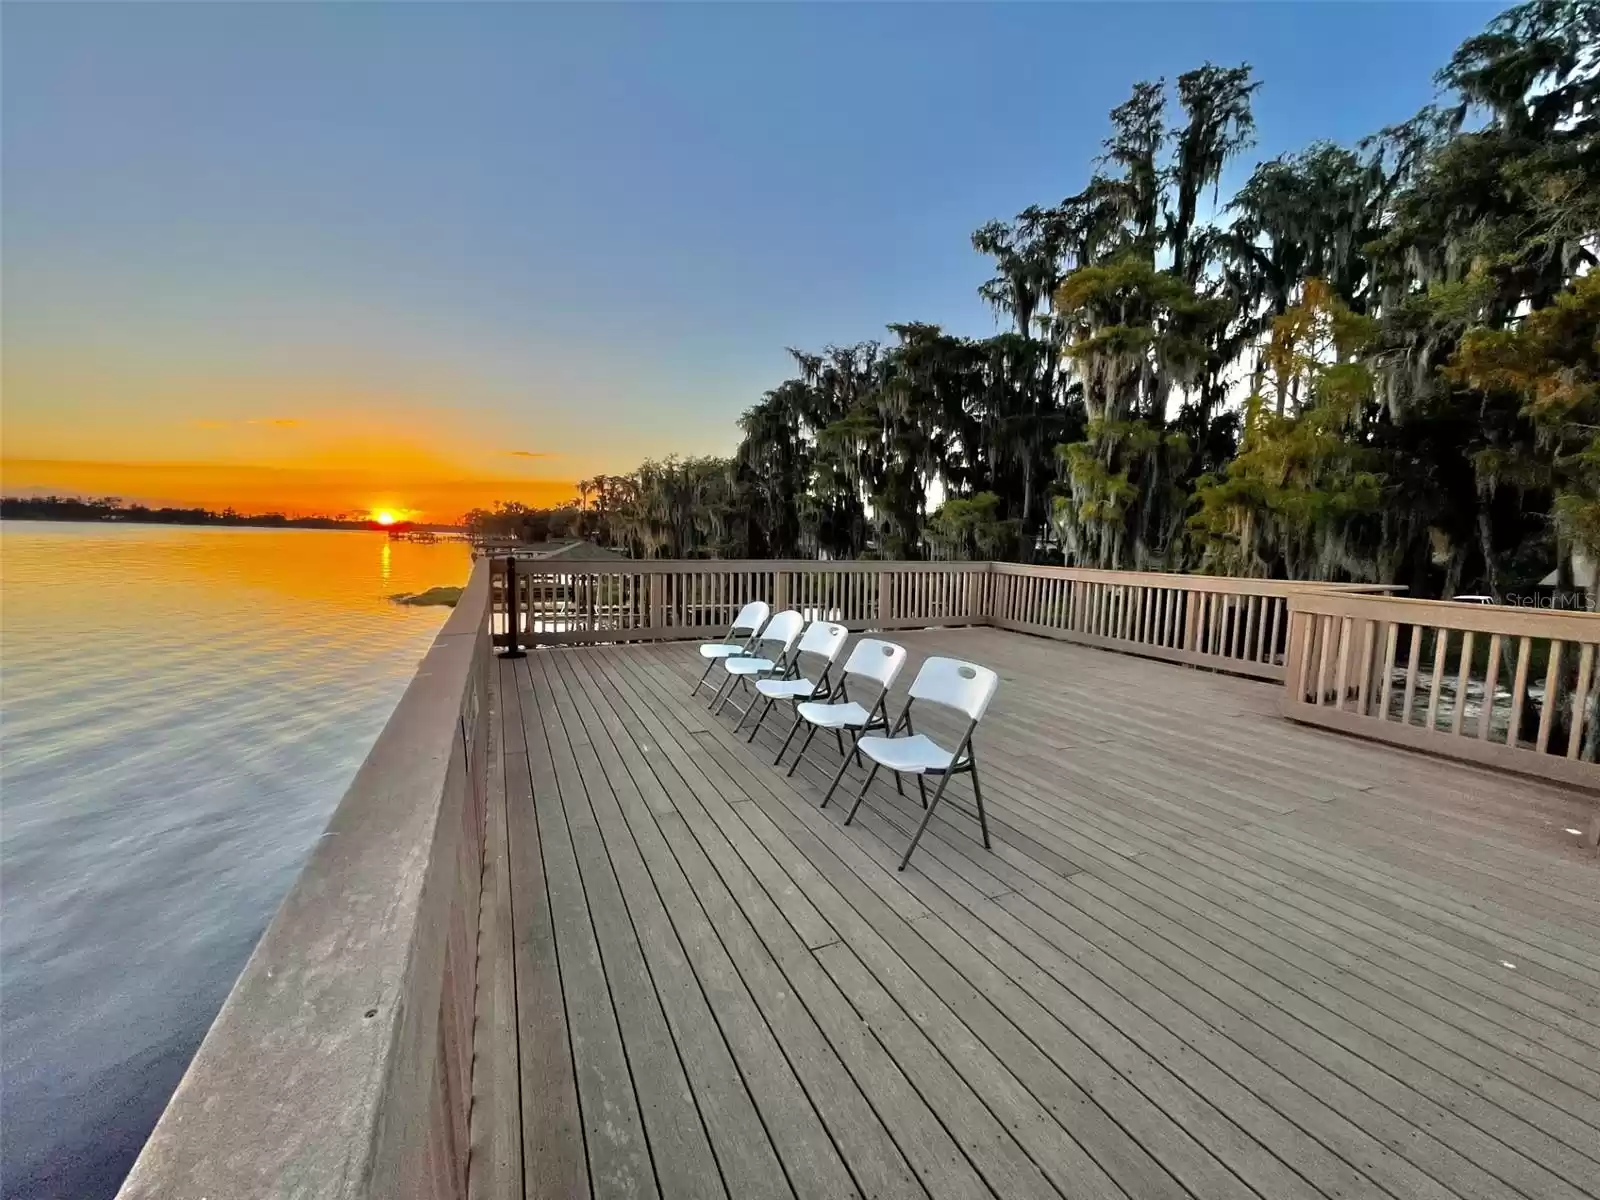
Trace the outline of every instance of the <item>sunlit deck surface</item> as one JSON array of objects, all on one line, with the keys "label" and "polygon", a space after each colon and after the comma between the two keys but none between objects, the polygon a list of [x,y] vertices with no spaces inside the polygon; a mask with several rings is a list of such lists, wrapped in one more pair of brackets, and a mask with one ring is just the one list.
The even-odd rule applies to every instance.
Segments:
[{"label": "sunlit deck surface", "polygon": [[[850,828],[841,823],[861,776],[853,766],[835,803],[817,808],[838,754],[822,737],[792,780],[771,764],[787,723],[775,714],[752,747],[687,694],[701,664],[691,644],[543,650],[498,667],[473,1109],[474,1196],[881,1197],[1489,1197],[1600,1197],[1600,867],[1573,836],[1594,810],[1578,793],[1289,724],[1277,715],[1278,687],[987,629],[901,634],[912,653],[894,709],[923,655],[950,654],[996,667],[1004,682],[976,743],[995,849],[980,847],[968,778],[958,778],[906,872],[894,869],[921,809],[881,781]],[[953,745],[954,723],[918,725]]]}]

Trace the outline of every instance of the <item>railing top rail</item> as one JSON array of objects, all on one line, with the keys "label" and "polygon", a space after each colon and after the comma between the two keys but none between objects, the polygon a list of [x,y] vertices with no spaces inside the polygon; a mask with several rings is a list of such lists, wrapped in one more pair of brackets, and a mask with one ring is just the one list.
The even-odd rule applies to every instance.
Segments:
[{"label": "railing top rail", "polygon": [[1275,580],[1262,578],[1221,576],[1176,572],[1154,572],[994,562],[991,567],[999,574],[1059,578],[1087,582],[1100,582],[1134,586],[1181,588],[1191,590],[1271,595],[1293,595],[1305,592],[1387,593],[1404,589],[1404,585]]},{"label": "railing top rail", "polygon": [[983,560],[925,561],[885,560],[775,560],[661,559],[594,560],[556,558],[547,560],[517,558],[517,573],[524,577],[585,575],[683,575],[741,573],[948,574],[995,573],[1113,583],[1134,586],[1175,587],[1205,591],[1268,595],[1290,595],[1308,591],[1327,592],[1384,593],[1403,590],[1403,585],[1274,580],[1179,573],[1144,572],[1010,563]]},{"label": "railing top rail", "polygon": [[[799,560],[635,559],[605,561],[555,558],[546,560],[517,558],[518,576],[559,575],[621,575],[664,574],[683,575],[729,573],[796,572],[875,573],[988,573],[991,563],[983,561]],[[507,556],[498,554],[496,561],[502,563]]]},{"label": "railing top rail", "polygon": [[1308,592],[1295,595],[1291,600],[1291,611],[1370,620],[1381,620],[1480,633],[1551,638],[1576,642],[1600,642],[1600,614],[1505,605],[1486,605],[1402,597]]}]

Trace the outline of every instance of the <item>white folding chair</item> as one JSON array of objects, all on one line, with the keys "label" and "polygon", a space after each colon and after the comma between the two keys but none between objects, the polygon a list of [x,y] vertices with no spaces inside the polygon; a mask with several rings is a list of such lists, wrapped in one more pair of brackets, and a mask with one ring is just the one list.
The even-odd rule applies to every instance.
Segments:
[{"label": "white folding chair", "polygon": [[[841,755],[840,766],[822,801],[824,807],[842,778],[850,760],[843,744],[843,731],[849,731],[854,743],[862,734],[875,729],[888,730],[887,695],[908,657],[903,646],[876,639],[860,639],[845,662],[838,685],[824,700],[802,702],[797,705],[795,721],[773,764],[779,765],[795,734],[803,723],[809,727],[796,758],[786,773],[792,777],[818,730],[827,729],[835,733]],[[849,697],[848,690],[852,680],[878,687],[879,691],[870,709]]]},{"label": "white folding chair", "polygon": [[[755,686],[758,697],[765,700],[747,741],[753,743],[761,725],[774,705],[780,701],[786,700],[796,704],[810,700],[826,699],[831,693],[830,675],[848,638],[846,626],[815,620],[804,631],[782,677],[758,679]],[[802,658],[811,656],[821,661],[822,669],[815,681],[800,674]]]},{"label": "white folding chair", "polygon": [[[914,774],[920,783],[925,775],[939,775],[939,784],[897,869],[904,870],[954,774],[971,773],[984,848],[991,848],[972,742],[973,735],[996,691],[999,682],[996,672],[978,665],[947,658],[927,658],[914,680],[904,709],[888,736],[863,736],[855,745],[873,764],[844,823],[848,825],[860,807],[879,768],[884,766],[899,775]],[[965,714],[968,723],[955,750],[950,752],[911,728],[910,711],[917,699]]]},{"label": "white folding chair", "polygon": [[[749,654],[770,613],[770,607],[763,601],[752,601],[741,608],[722,642],[703,643],[698,647],[701,657],[707,660],[706,667],[696,684],[691,690],[691,696],[695,695],[702,686],[706,686],[709,674],[717,662],[732,657]],[[742,633],[748,635],[741,641],[737,636]]]},{"label": "white folding chair", "polygon": [[[715,713],[719,713],[733,692],[733,685],[736,681],[742,690],[749,692],[751,680],[761,676],[785,673],[805,619],[797,610],[786,610],[773,616],[756,639],[750,654],[722,658],[722,664],[726,677],[715,693],[710,708]],[[755,700],[753,695],[750,703],[741,713],[741,720]]]}]

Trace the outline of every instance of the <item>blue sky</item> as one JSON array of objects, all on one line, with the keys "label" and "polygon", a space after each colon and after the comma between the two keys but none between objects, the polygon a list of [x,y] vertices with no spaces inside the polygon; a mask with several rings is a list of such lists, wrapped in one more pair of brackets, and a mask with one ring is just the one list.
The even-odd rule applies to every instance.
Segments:
[{"label": "blue sky", "polygon": [[[277,415],[447,444],[464,469],[489,470],[472,445],[520,446],[557,457],[522,461],[551,478],[630,468],[640,455],[730,450],[737,413],[788,372],[784,348],[879,336],[886,322],[920,318],[981,335],[995,324],[974,294],[986,267],[967,242],[974,226],[1081,188],[1115,106],[1136,79],[1174,75],[1205,61],[1253,63],[1264,85],[1257,98],[1258,144],[1234,170],[1321,137],[1346,142],[1409,115],[1432,96],[1431,73],[1497,10],[1493,5],[1415,4],[822,5],[10,5],[5,12],[3,220],[7,458],[150,458],[158,434],[179,458],[206,458],[202,429]],[[215,449],[220,458],[271,460],[271,449],[237,438]]]}]

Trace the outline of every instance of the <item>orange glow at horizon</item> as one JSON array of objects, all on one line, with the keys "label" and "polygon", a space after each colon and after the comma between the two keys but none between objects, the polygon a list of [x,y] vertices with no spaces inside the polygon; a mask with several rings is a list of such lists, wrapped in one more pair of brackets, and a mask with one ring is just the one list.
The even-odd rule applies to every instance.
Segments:
[{"label": "orange glow at horizon", "polygon": [[562,443],[572,432],[557,421],[538,417],[542,437],[532,440],[519,430],[538,410],[510,415],[485,402],[471,379],[443,378],[420,370],[404,381],[383,377],[394,368],[379,363],[370,378],[251,374],[184,364],[167,368],[94,352],[68,361],[30,346],[13,355],[9,344],[4,373],[4,457],[0,459],[0,489],[7,495],[107,496],[142,505],[369,520],[386,511],[395,523],[456,524],[469,510],[508,501],[543,507],[572,502],[578,476],[608,467],[584,454],[570,458]]},{"label": "orange glow at horizon", "polygon": [[379,455],[365,461],[348,464],[266,465],[254,463],[130,462],[8,458],[0,461],[0,488],[7,496],[56,494],[89,497],[111,496],[152,507],[203,507],[216,511],[230,507],[246,515],[279,512],[291,517],[324,516],[455,525],[468,510],[507,501],[547,507],[575,502],[575,484],[563,479],[532,478],[472,469],[472,464],[428,463],[401,460],[386,469]]}]

